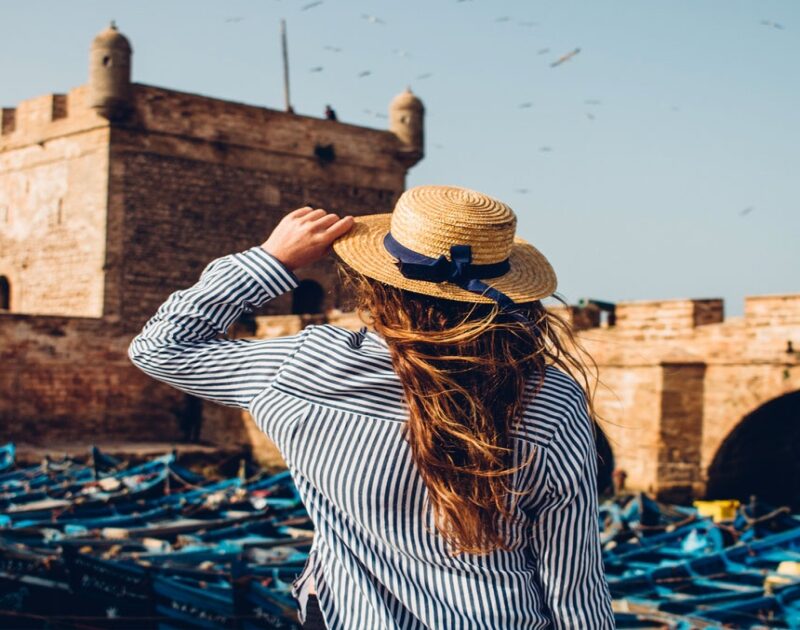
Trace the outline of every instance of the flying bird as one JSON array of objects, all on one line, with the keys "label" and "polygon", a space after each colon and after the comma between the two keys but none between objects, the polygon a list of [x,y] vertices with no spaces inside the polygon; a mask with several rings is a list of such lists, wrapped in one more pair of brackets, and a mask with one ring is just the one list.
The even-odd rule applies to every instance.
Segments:
[{"label": "flying bird", "polygon": [[587,99],[583,102],[588,105],[597,105],[601,104],[601,101],[597,99]]},{"label": "flying bird", "polygon": [[370,70],[367,70],[360,72],[358,75],[359,78],[362,78],[368,76],[372,74]]},{"label": "flying bird", "polygon": [[753,206],[748,206],[739,212],[739,216],[744,216],[750,213],[754,208]]},{"label": "flying bird", "polygon": [[515,192],[522,194],[527,194],[529,191],[529,189],[525,188],[518,188],[514,190],[516,191]]},{"label": "flying bird", "polygon": [[323,2],[322,0],[317,0],[319,1],[312,2],[305,5],[301,7],[301,11],[306,11],[316,7],[324,3]]},{"label": "flying bird", "polygon": [[761,25],[771,27],[782,30],[785,28],[782,24],[778,23],[768,20],[761,20]]},{"label": "flying bird", "polygon": [[323,47],[326,50],[337,53],[342,51],[342,48],[334,46],[328,45],[327,45]]},{"label": "flying bird", "polygon": [[367,14],[362,14],[362,18],[373,24],[386,24],[386,22],[379,18],[373,15]]},{"label": "flying bird", "polygon": [[503,16],[495,19],[495,22],[500,23],[508,22],[512,19],[508,16]]},{"label": "flying bird", "polygon": [[524,102],[519,105],[519,108],[524,109],[530,108],[534,105],[533,104],[532,102]]},{"label": "flying bird", "polygon": [[589,112],[587,112],[586,115],[589,120],[595,120],[595,115]]},{"label": "flying bird", "polygon": [[416,79],[419,80],[423,80],[429,78],[433,76],[433,73],[427,72],[429,73],[424,73],[417,76]]},{"label": "flying bird", "polygon": [[541,48],[543,49],[539,49],[537,52],[538,55],[542,55],[547,53],[551,51],[550,50],[549,48]]},{"label": "flying bird", "polygon": [[582,50],[579,48],[575,48],[575,49],[563,55],[555,61],[550,64],[551,67],[556,67],[568,61],[580,52]]},{"label": "flying bird", "polygon": [[408,51],[400,49],[393,49],[392,52],[397,55],[401,57],[407,58],[410,57],[410,53]]},{"label": "flying bird", "polygon": [[226,24],[227,23],[236,23],[240,22],[244,20],[244,17],[229,17],[225,19]]},{"label": "flying bird", "polygon": [[324,67],[322,66],[317,66],[309,69],[309,72],[315,73],[323,71]]},{"label": "flying bird", "polygon": [[549,146],[541,146],[540,149],[541,152],[551,152],[552,150],[553,149]]},{"label": "flying bird", "polygon": [[521,21],[517,23],[520,24],[518,25],[525,27],[531,27],[536,26],[539,24],[537,22],[529,21]]}]

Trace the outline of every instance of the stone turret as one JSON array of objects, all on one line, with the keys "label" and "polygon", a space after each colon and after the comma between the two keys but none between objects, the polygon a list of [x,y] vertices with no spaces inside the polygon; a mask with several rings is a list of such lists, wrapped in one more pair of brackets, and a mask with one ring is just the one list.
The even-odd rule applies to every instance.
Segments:
[{"label": "stone turret", "polygon": [[127,38],[119,32],[113,20],[109,27],[98,34],[92,42],[90,54],[89,81],[90,92],[89,105],[102,116],[113,121],[125,118],[131,109],[131,64],[132,48]]},{"label": "stone turret", "polygon": [[392,101],[389,108],[390,131],[400,140],[400,146],[396,156],[407,167],[413,166],[424,157],[424,107],[422,101],[408,89],[396,96]]}]

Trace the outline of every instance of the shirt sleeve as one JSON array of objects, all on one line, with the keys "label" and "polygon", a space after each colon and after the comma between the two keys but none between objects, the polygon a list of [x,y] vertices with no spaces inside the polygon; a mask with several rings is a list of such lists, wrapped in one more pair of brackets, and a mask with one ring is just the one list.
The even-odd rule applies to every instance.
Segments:
[{"label": "shirt sleeve", "polygon": [[300,343],[305,331],[293,336],[269,339],[218,339],[242,313],[248,312],[299,285],[296,276],[279,261],[259,246],[212,260],[202,272],[197,283],[190,287],[173,292],[146,323],[141,331],[131,342],[128,349],[128,357],[134,365],[153,378],[190,394],[227,406],[247,409],[254,396],[263,390],[276,375],[279,367]]},{"label": "shirt sleeve", "polygon": [[607,582],[605,578],[600,541],[597,501],[597,466],[595,440],[583,393],[576,395],[579,400],[565,410],[565,420],[556,433],[545,452],[545,470],[547,490],[535,513],[532,543],[542,590],[554,628],[576,630],[590,628],[596,630],[615,629],[615,624]]}]

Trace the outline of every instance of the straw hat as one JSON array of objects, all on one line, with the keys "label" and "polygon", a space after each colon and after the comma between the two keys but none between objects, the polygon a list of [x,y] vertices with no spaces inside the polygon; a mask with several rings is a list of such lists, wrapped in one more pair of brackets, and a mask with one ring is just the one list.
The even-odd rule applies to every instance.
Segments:
[{"label": "straw hat", "polygon": [[554,293],[557,283],[556,276],[548,260],[533,246],[515,235],[516,217],[510,206],[479,192],[461,187],[428,185],[411,188],[400,196],[392,213],[376,214],[356,217],[354,227],[332,245],[340,258],[358,272],[384,283],[414,292],[457,301],[490,303],[508,298],[515,303],[535,301]]}]

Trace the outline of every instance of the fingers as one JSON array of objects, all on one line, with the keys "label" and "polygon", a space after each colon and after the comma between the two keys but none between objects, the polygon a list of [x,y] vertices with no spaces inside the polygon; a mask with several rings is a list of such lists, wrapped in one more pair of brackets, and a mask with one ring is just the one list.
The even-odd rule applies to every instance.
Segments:
[{"label": "fingers", "polygon": [[354,220],[352,216],[345,216],[334,223],[326,229],[325,233],[331,240],[335,240],[349,231],[354,226]]},{"label": "fingers", "polygon": [[332,241],[349,231],[354,226],[354,221],[352,216],[348,216],[341,218],[335,213],[329,213],[320,207],[315,209],[310,206],[305,206],[289,213],[287,216],[302,223],[306,224],[306,228],[312,233],[324,236],[326,240]]},{"label": "fingers", "polygon": [[313,208],[309,206],[304,206],[293,211],[287,214],[286,217],[297,218],[301,218],[313,211]]},{"label": "fingers", "polygon": [[302,218],[303,222],[314,222],[328,214],[326,210],[317,208],[305,214]]},{"label": "fingers", "polygon": [[334,213],[329,213],[311,222],[311,228],[315,231],[324,231],[339,220],[339,216]]}]

